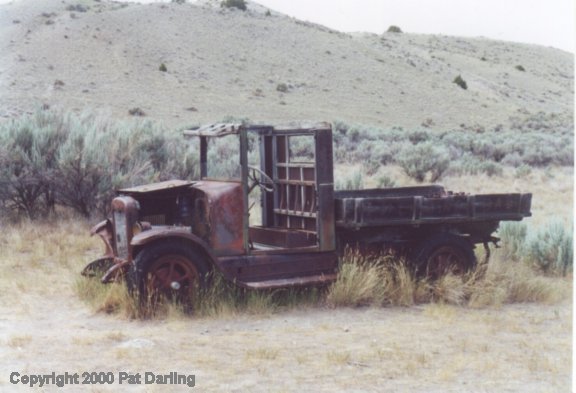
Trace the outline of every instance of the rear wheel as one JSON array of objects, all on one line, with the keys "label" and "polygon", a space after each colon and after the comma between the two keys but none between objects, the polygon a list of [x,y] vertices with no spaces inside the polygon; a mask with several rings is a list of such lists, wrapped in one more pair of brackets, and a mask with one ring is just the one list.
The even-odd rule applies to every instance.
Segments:
[{"label": "rear wheel", "polygon": [[447,274],[461,275],[469,271],[475,267],[477,262],[474,252],[474,246],[464,237],[449,233],[440,233],[425,240],[420,244],[416,248],[412,254],[412,260],[415,265],[417,277],[427,277],[434,280],[439,278]]},{"label": "rear wheel", "polygon": [[184,243],[176,241],[167,241],[148,246],[137,255],[130,273],[129,286],[136,291],[141,303],[153,306],[164,300],[174,301],[183,304],[188,308],[194,305],[196,296],[199,290],[204,289],[208,283],[209,266],[204,256]]}]

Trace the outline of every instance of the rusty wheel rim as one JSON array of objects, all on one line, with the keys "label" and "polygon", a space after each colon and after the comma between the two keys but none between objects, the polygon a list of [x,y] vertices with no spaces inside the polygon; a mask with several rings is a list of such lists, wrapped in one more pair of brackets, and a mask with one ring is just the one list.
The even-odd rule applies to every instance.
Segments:
[{"label": "rusty wheel rim", "polygon": [[427,264],[427,275],[433,279],[437,279],[449,273],[456,275],[464,274],[466,261],[466,256],[460,249],[448,246],[444,246],[435,250],[429,258]]},{"label": "rusty wheel rim", "polygon": [[174,300],[186,300],[190,298],[199,281],[198,271],[188,258],[178,255],[166,255],[160,257],[149,266],[147,277],[146,288],[149,298],[154,300],[158,300],[163,297]]}]

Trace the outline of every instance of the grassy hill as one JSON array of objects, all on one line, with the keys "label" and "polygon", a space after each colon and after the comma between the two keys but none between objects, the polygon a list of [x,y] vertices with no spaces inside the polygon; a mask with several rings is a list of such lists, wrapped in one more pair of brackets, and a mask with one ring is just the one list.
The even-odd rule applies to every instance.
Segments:
[{"label": "grassy hill", "polygon": [[[249,3],[247,11],[220,8],[219,1],[205,1],[193,4],[127,4],[97,1],[27,0],[0,6],[0,118],[7,118],[46,105],[75,110],[94,109],[118,118],[141,114],[172,127],[190,124],[219,121],[228,116],[247,118],[258,121],[333,120],[384,127],[447,129],[469,128],[506,129],[519,122],[535,121],[538,128],[572,127],[574,98],[573,55],[558,49],[478,38],[468,38],[403,33],[365,34],[346,34],[272,12],[257,4]],[[466,90],[453,82],[459,75],[467,84]]]}]

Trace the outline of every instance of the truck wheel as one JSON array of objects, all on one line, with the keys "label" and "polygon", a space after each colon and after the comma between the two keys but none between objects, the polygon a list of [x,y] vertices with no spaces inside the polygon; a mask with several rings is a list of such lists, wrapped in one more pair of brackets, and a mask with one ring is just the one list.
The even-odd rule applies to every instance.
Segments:
[{"label": "truck wheel", "polygon": [[129,275],[128,285],[131,290],[136,290],[141,304],[154,305],[164,299],[178,302],[188,307],[194,305],[194,296],[202,289],[206,288],[208,281],[209,265],[205,258],[195,250],[184,243],[176,241],[168,241],[151,245],[143,249],[137,256]]},{"label": "truck wheel", "polygon": [[472,269],[476,266],[477,262],[473,249],[475,247],[464,237],[448,233],[440,233],[429,238],[423,241],[414,251],[411,259],[414,263],[417,277],[426,277],[435,280],[449,273],[457,275],[461,275]]}]

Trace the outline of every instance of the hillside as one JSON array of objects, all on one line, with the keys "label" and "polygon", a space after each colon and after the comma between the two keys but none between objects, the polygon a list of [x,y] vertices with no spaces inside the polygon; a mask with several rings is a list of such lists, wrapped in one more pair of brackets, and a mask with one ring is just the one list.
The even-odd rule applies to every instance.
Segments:
[{"label": "hillside", "polygon": [[[128,4],[98,1],[24,0],[0,6],[0,105],[0,118],[7,118],[43,105],[78,110],[95,109],[119,118],[127,117],[130,109],[139,108],[149,118],[174,126],[219,121],[228,116],[245,117],[258,121],[335,120],[389,127],[450,129],[464,127],[506,127],[536,116],[541,127],[572,127],[574,100],[573,54],[558,49],[478,38],[465,38],[404,33],[364,34],[347,34],[271,12],[252,2],[247,11],[220,8],[219,1],[205,1],[195,4]],[[467,82],[466,91],[452,82],[459,74]],[[159,71],[162,64],[166,66],[166,72]]]}]

